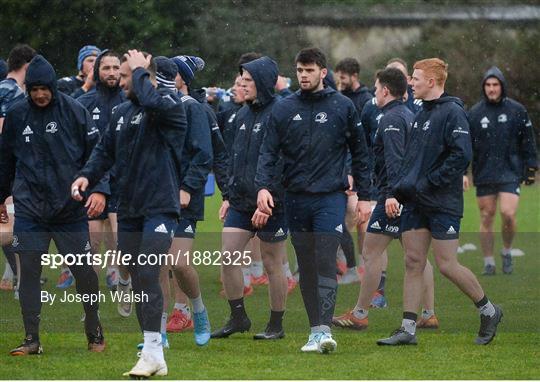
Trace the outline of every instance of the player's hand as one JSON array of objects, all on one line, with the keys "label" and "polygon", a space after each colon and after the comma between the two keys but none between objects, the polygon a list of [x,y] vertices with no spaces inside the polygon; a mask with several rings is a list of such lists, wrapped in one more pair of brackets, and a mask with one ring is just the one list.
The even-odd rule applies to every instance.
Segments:
[{"label": "player's hand", "polygon": [[350,175],[348,175],[349,188],[346,192],[347,196],[355,195],[354,194],[355,192],[353,190],[354,181],[352,176]]},{"label": "player's hand", "polygon": [[101,193],[91,193],[85,205],[87,209],[87,214],[89,218],[94,218],[100,215],[103,211],[105,207],[106,199],[105,195]]},{"label": "player's hand", "polygon": [[219,219],[223,222],[225,219],[227,215],[228,211],[230,205],[228,200],[223,200],[222,204],[219,211]]},{"label": "player's hand", "polygon": [[463,189],[464,191],[468,191],[470,187],[470,184],[468,176],[464,175],[463,178]]},{"label": "player's hand", "polygon": [[262,212],[257,208],[252,218],[252,223],[255,228],[259,229],[265,226],[267,222],[270,217],[271,216],[267,214]]},{"label": "player's hand", "polygon": [[93,69],[93,65],[92,68],[89,74],[86,76],[85,81],[81,88],[86,92],[87,92],[95,86],[94,74]]},{"label": "player's hand", "polygon": [[386,215],[390,218],[394,218],[400,215],[400,205],[396,198],[388,198],[385,203],[385,207]]},{"label": "player's hand", "polygon": [[180,203],[182,208],[186,208],[189,204],[191,199],[191,195],[189,192],[182,190],[180,190]]},{"label": "player's hand", "polygon": [[257,204],[259,211],[271,216],[272,214],[272,208],[274,208],[274,203],[273,198],[271,194],[268,190],[264,189],[261,189],[258,193]]},{"label": "player's hand", "polygon": [[537,169],[530,167],[526,169],[524,178],[523,182],[524,180],[525,185],[531,185],[535,183],[535,174],[536,170]]},{"label": "player's hand", "polygon": [[358,220],[358,224],[361,224],[369,220],[369,218],[371,214],[371,205],[369,201],[359,200],[357,203],[356,212],[357,210]]},{"label": "player's hand", "polygon": [[7,224],[9,221],[9,216],[7,212],[7,207],[5,203],[1,204],[0,205],[0,224]]},{"label": "player's hand", "polygon": [[149,55],[145,58],[143,53],[137,50],[128,50],[128,53],[124,54],[124,56],[126,59],[129,66],[132,71],[139,67],[146,69],[150,66],[152,56],[150,55]]},{"label": "player's hand", "polygon": [[83,197],[82,192],[86,191],[87,187],[88,187],[89,183],[88,179],[84,177],[78,177],[73,183],[71,187],[71,195],[74,200],[79,201],[79,202],[83,200]]}]

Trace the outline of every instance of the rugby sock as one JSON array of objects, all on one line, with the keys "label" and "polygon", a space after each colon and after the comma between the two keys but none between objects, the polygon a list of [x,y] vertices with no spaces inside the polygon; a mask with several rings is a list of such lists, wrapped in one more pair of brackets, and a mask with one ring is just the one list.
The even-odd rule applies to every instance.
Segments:
[{"label": "rugby sock", "polygon": [[511,254],[511,252],[512,248],[503,248],[502,251],[502,255],[506,256],[510,256]]},{"label": "rugby sock", "polygon": [[191,299],[190,300],[192,304],[194,313],[200,313],[204,311],[205,309],[205,307],[202,299],[202,295],[199,295],[197,298]]},{"label": "rugby sock", "polygon": [[163,312],[161,318],[160,332],[162,333],[166,333],[167,320],[167,316],[168,318],[167,312]]},{"label": "rugby sock", "polygon": [[246,317],[247,317],[247,314],[245,310],[244,301],[243,297],[235,300],[228,300],[230,307],[231,311],[231,315],[233,319],[241,320]]},{"label": "rugby sock", "polygon": [[329,326],[325,325],[320,325],[319,328],[321,333],[326,333],[330,334],[331,332],[331,330]]},{"label": "rugby sock", "polygon": [[279,332],[282,328],[282,323],[284,312],[285,311],[275,311],[271,310],[270,316],[269,327]]},{"label": "rugby sock", "polygon": [[28,340],[30,342],[38,342],[40,341],[39,337],[39,333],[31,334],[33,333],[27,333],[25,337],[25,340]]},{"label": "rugby sock", "polygon": [[293,276],[290,269],[289,263],[287,260],[287,262],[283,264],[283,271],[287,278],[292,278]]},{"label": "rugby sock", "polygon": [[488,256],[490,257],[484,257],[484,266],[489,266],[487,265],[495,266],[495,260],[493,256]]},{"label": "rugby sock", "polygon": [[382,271],[380,282],[378,287],[378,291],[379,293],[384,295],[384,291],[386,278],[386,271]]},{"label": "rugby sock", "polygon": [[434,310],[423,310],[422,313],[422,318],[427,319],[428,319],[432,316],[434,315]]},{"label": "rugby sock", "polygon": [[255,277],[261,277],[263,274],[263,262],[261,261],[253,261],[250,266],[250,270],[251,274]]},{"label": "rugby sock", "polygon": [[190,309],[188,305],[183,303],[175,303],[174,305],[174,309],[176,309],[180,311],[185,315],[188,317],[191,317],[191,314]]},{"label": "rugby sock", "polygon": [[123,279],[119,271],[119,285],[124,286],[128,286],[130,284],[131,280],[130,276],[127,280]]},{"label": "rugby sock", "polygon": [[251,280],[250,275],[251,277],[251,272],[249,267],[243,267],[242,270],[244,283],[244,287],[247,287],[251,285]]},{"label": "rugby sock", "polygon": [[492,317],[495,315],[495,309],[492,303],[488,300],[486,296],[484,294],[484,297],[479,301],[475,303],[476,307],[478,308],[481,315]]},{"label": "rugby sock", "polygon": [[412,335],[415,335],[416,327],[417,314],[412,312],[403,312],[403,316],[402,325],[405,331]]},{"label": "rugby sock", "polygon": [[356,308],[355,306],[355,308],[352,312],[353,316],[359,319],[363,319],[368,317],[368,312],[370,312],[366,309]]},{"label": "rugby sock", "polygon": [[5,270],[3,276],[2,275],[2,280],[13,280],[14,273],[13,272],[10,265],[6,262],[5,266]]},{"label": "rugby sock", "polygon": [[158,332],[144,331],[143,333],[144,339],[143,352],[147,352],[151,354],[159,361],[164,362],[163,347],[161,340],[161,334]]}]

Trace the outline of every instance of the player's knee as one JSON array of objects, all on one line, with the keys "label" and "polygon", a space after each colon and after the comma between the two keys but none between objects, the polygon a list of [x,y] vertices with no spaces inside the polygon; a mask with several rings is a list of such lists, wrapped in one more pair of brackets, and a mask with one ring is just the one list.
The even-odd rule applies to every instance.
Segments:
[{"label": "player's knee", "polygon": [[511,225],[515,224],[516,218],[515,212],[511,210],[501,210],[501,218],[503,222],[504,225]]},{"label": "player's knee", "polygon": [[420,256],[412,254],[407,254],[405,257],[405,267],[407,272],[410,273],[420,274],[422,273],[425,266],[425,262],[427,261]]},{"label": "player's knee", "polygon": [[480,211],[481,223],[486,226],[491,226],[493,223],[495,216],[495,209],[487,208],[483,208],[485,209],[480,209]]}]

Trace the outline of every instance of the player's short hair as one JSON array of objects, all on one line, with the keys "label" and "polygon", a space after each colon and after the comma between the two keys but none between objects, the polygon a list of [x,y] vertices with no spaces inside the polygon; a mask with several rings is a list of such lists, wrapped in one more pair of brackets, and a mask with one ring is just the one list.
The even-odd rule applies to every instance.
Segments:
[{"label": "player's short hair", "polygon": [[17,44],[10,52],[7,60],[8,64],[8,72],[16,71],[22,68],[25,64],[30,62],[36,54],[36,52],[33,48],[28,45],[24,44]]},{"label": "player's short hair", "polygon": [[386,87],[390,93],[393,97],[400,98],[404,95],[407,90],[407,79],[401,70],[394,68],[386,68],[377,72],[375,77],[379,81],[380,85]]},{"label": "player's short hair", "polygon": [[413,67],[415,69],[423,70],[426,76],[430,78],[434,78],[437,85],[442,86],[445,84],[448,74],[448,64],[442,60],[438,58],[428,58],[416,62]]},{"label": "player's short hair", "polygon": [[394,57],[387,61],[386,66],[390,65],[394,63],[398,63],[404,67],[407,72],[408,72],[408,66],[406,62],[402,59],[398,57]]},{"label": "player's short hair", "polygon": [[314,47],[304,48],[298,52],[295,58],[295,63],[308,64],[316,64],[319,68],[324,69],[322,68],[327,68],[327,62],[325,54],[318,48]]},{"label": "player's short hair", "polygon": [[354,58],[349,57],[343,59],[339,61],[335,68],[335,71],[345,73],[349,75],[359,74],[361,68],[359,62]]},{"label": "player's short hair", "polygon": [[262,57],[263,56],[261,53],[255,52],[249,52],[242,54],[239,59],[237,64],[239,72],[240,74],[242,71],[242,65],[243,65],[250,62]]}]

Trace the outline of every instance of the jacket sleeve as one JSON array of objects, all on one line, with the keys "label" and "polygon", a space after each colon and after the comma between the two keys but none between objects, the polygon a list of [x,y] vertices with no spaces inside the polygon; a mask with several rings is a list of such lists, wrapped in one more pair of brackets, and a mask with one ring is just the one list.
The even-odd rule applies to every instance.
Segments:
[{"label": "jacket sleeve", "polygon": [[189,128],[186,137],[185,148],[185,152],[189,152],[191,158],[189,164],[181,182],[180,189],[188,192],[192,195],[203,189],[209,172],[211,171],[213,157],[212,152],[210,129],[208,125],[208,120],[205,111],[201,105],[193,103],[189,113],[187,113],[188,120],[187,121]]},{"label": "jacket sleeve", "polygon": [[275,174],[275,169],[278,168],[277,164],[279,159],[280,147],[279,123],[275,114],[276,107],[275,106],[270,115],[265,132],[262,144],[259,151],[259,156],[257,166],[257,172],[255,178],[255,185],[257,190],[266,189],[273,193],[272,186],[275,182],[276,176],[280,176],[282,174]]},{"label": "jacket sleeve", "polygon": [[[98,193],[97,188],[100,187],[99,183],[101,183],[106,172],[114,165],[115,159],[116,126],[117,118],[114,118],[114,114],[107,128],[99,141],[91,151],[85,165],[82,170],[78,173],[76,177],[86,177],[89,181],[90,187],[96,187],[91,190]],[[94,133],[87,136],[89,137],[95,136],[99,138],[99,134]]]},{"label": "jacket sleeve", "polygon": [[392,189],[399,179],[400,170],[405,150],[405,139],[407,126],[405,120],[397,118],[388,118],[382,117],[378,127],[379,134],[382,136],[384,149],[384,156],[387,179],[387,184],[383,192],[387,199],[394,197]]},{"label": "jacket sleeve", "polygon": [[[84,122],[82,126],[82,132],[85,138],[85,151],[84,155],[85,163],[88,161],[94,148],[100,140],[100,135],[99,130],[95,124],[88,111],[84,108],[82,108],[84,115]],[[109,173],[103,173],[98,182],[89,190],[89,194],[94,193],[101,193],[106,195],[110,195],[109,177]]]},{"label": "jacket sleeve", "polygon": [[348,145],[352,160],[352,173],[359,200],[370,201],[370,188],[371,182],[369,166],[369,153],[364,132],[362,128],[362,124],[355,108],[351,103],[348,116],[347,136],[346,140]]},{"label": "jacket sleeve", "polygon": [[209,116],[211,119],[211,132],[213,155],[213,169],[219,189],[220,189],[222,196],[224,200],[228,198],[228,164],[229,160],[227,151],[220,128],[215,118]]},{"label": "jacket sleeve", "polygon": [[175,106],[179,101],[175,100],[173,96],[166,93],[160,93],[156,87],[151,83],[150,79],[149,72],[140,66],[134,70],[132,74],[132,84],[133,90],[141,106],[154,112],[159,116],[159,112],[168,111]]},{"label": "jacket sleeve", "polygon": [[444,130],[444,143],[449,153],[440,166],[427,174],[427,179],[430,184],[438,188],[450,185],[455,180],[456,176],[462,177],[472,157],[472,150],[471,139],[469,131],[469,124],[465,113],[462,109],[456,112],[450,114],[446,123]]},{"label": "jacket sleeve", "polygon": [[524,170],[531,168],[535,170],[538,170],[537,155],[536,145],[535,138],[535,132],[531,121],[526,110],[523,108],[518,114],[518,119],[520,135],[520,140],[519,144],[520,148],[520,155],[522,158],[525,168]]},{"label": "jacket sleeve", "polygon": [[15,132],[12,120],[9,112],[4,121],[2,133],[0,135],[0,204],[4,203],[6,198],[11,195],[11,188],[15,176],[16,166],[16,159],[14,154],[15,136]]}]

